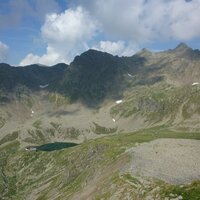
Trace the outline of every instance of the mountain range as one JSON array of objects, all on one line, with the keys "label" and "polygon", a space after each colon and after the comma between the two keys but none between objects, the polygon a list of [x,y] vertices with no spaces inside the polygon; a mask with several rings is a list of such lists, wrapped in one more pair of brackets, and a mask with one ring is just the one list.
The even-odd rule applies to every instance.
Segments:
[{"label": "mountain range", "polygon": [[[69,65],[62,63],[49,67],[35,64],[23,67],[13,67],[3,63],[0,66],[0,93],[1,113],[1,121],[8,122],[14,122],[19,119],[26,122],[38,119],[42,113],[47,123],[50,120],[48,116],[55,112],[58,113],[52,121],[57,120],[59,116],[62,125],[68,117],[72,117],[71,113],[76,112],[73,117],[78,117],[82,114],[89,112],[87,117],[80,124],[72,123],[74,128],[78,128],[87,136],[87,130],[94,126],[94,123],[110,128],[117,128],[121,130],[129,131],[137,129],[143,126],[153,126],[157,124],[167,124],[176,128],[199,129],[199,118],[194,116],[200,113],[200,108],[198,103],[199,93],[199,88],[198,83],[200,75],[200,51],[192,49],[185,44],[181,43],[174,49],[161,52],[151,52],[146,49],[142,49],[141,51],[130,57],[120,57],[94,50],[89,50],[80,55],[75,57],[73,62]],[[195,126],[190,127],[190,120],[195,117]],[[1,130],[7,132],[7,128],[2,126]],[[93,116],[97,116],[98,120],[92,120]],[[117,118],[117,123],[111,122]],[[120,105],[115,102],[121,100]],[[12,120],[13,117],[18,119]]]},{"label": "mountain range", "polygon": [[[82,187],[87,189],[87,183],[93,179],[101,182],[95,174],[102,172],[99,168],[111,170],[107,175],[111,175],[112,168],[118,169],[119,162],[115,160],[121,152],[123,145],[131,147],[132,141],[140,141],[138,134],[143,135],[141,141],[147,141],[160,137],[166,137],[166,133],[170,137],[182,137],[199,139],[200,121],[200,106],[199,102],[200,96],[200,51],[192,49],[182,42],[174,49],[158,52],[154,52],[144,49],[130,57],[121,57],[91,49],[74,58],[70,64],[60,63],[51,67],[38,64],[14,67],[4,63],[0,63],[0,150],[1,160],[0,169],[1,173],[0,180],[0,199],[81,199],[76,196]],[[45,152],[25,152],[24,147],[36,147],[44,150],[44,145],[49,144],[48,151],[55,142],[54,151],[60,144],[64,149],[63,142],[69,143],[71,148],[59,151]],[[100,190],[95,189],[89,199],[104,199],[103,190],[109,193],[105,186],[108,182],[100,186]],[[116,183],[118,188],[121,183],[127,189],[125,185],[112,174],[112,183]],[[126,176],[126,183],[134,182],[130,177]],[[122,157],[121,165],[129,158]],[[177,136],[180,132],[184,132],[183,136]],[[109,195],[114,199],[114,193]],[[103,180],[109,181],[104,176]],[[150,131],[150,137],[146,133]],[[159,131],[161,136],[156,135]],[[68,170],[64,169],[66,164]],[[29,176],[29,172],[34,174]]]}]

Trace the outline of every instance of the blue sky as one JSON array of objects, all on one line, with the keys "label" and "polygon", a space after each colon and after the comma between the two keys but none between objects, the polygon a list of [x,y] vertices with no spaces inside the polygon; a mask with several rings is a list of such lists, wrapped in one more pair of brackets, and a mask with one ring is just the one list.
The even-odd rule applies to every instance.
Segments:
[{"label": "blue sky", "polygon": [[0,0],[0,62],[6,62],[14,66],[36,63],[51,65],[61,62],[70,63],[74,57],[91,48],[107,52],[114,55],[125,56],[130,56],[143,48],[147,48],[153,51],[163,50],[176,47],[180,42],[184,42],[195,49],[200,49],[200,0],[117,0],[21,0]]}]

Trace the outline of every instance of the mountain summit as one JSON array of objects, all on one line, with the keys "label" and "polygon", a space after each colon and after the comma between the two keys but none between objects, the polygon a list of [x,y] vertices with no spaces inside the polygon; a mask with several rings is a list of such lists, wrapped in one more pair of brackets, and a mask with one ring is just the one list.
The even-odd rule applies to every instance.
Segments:
[{"label": "mountain summit", "polygon": [[63,78],[59,83],[59,90],[64,94],[66,94],[73,100],[81,99],[85,102],[95,103],[99,102],[104,99],[107,95],[111,96],[121,92],[121,85],[123,78],[123,72],[127,66],[123,62],[121,58],[112,55],[107,53],[94,50],[88,50],[80,55],[75,57],[74,61],[70,64],[69,68]]},{"label": "mountain summit", "polygon": [[182,53],[187,51],[191,51],[193,49],[191,48],[184,43],[180,43],[174,50],[177,52],[182,52]]}]

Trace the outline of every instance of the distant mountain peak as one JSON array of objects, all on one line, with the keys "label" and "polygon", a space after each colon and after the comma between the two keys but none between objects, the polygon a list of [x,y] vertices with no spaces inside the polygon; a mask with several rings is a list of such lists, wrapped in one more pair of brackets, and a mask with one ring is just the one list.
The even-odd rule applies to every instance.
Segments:
[{"label": "distant mountain peak", "polygon": [[146,48],[142,48],[141,52],[151,52]]},{"label": "distant mountain peak", "polygon": [[182,43],[181,43],[175,48],[176,52],[177,50],[180,51],[190,50],[192,49],[188,46],[186,45],[188,44]]},{"label": "distant mountain peak", "polygon": [[76,56],[70,65],[79,64],[83,65],[87,65],[90,63],[88,62],[101,63],[102,61],[102,59],[113,59],[114,57],[114,56],[108,53],[100,51],[94,49],[90,49],[88,50],[77,56]]},{"label": "distant mountain peak", "polygon": [[86,51],[81,54],[80,56],[91,55],[112,55],[110,53],[104,52],[94,49],[90,49]]},{"label": "distant mountain peak", "polygon": [[137,53],[142,56],[147,56],[152,54],[153,53],[149,50],[145,48],[142,49],[142,50]]}]

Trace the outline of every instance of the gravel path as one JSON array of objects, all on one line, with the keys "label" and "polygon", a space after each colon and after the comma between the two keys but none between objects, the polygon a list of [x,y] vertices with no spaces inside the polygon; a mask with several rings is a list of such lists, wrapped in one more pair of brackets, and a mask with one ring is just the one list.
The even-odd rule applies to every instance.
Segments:
[{"label": "gravel path", "polygon": [[158,139],[148,143],[144,143],[138,146],[133,148],[129,151],[132,155],[132,159],[130,168],[130,172],[135,175],[139,175],[153,177],[167,182],[173,184],[186,184],[191,182],[194,180],[200,180],[200,140],[178,139]]}]

